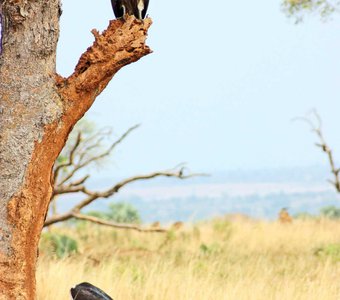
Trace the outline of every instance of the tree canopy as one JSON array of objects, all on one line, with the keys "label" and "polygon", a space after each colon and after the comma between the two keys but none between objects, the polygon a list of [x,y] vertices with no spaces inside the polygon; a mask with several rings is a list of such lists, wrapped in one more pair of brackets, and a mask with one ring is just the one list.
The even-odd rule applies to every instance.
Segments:
[{"label": "tree canopy", "polygon": [[322,19],[326,19],[333,13],[339,10],[340,1],[336,0],[284,0],[282,4],[283,9],[288,16],[296,18],[297,23],[301,21],[306,13],[310,13],[320,15]]}]

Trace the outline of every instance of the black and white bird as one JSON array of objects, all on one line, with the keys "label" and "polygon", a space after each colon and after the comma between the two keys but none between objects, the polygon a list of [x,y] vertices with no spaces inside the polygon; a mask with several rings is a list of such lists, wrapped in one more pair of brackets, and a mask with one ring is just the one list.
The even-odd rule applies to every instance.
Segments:
[{"label": "black and white bird", "polygon": [[109,296],[105,293],[105,292],[89,283],[85,282],[79,284],[73,288],[71,288],[71,295],[73,300],[114,300]]},{"label": "black and white bird", "polygon": [[111,0],[113,10],[116,17],[117,18],[121,18],[125,16],[126,14],[130,15],[134,15],[137,18],[141,20],[145,18],[149,3],[149,0]]}]

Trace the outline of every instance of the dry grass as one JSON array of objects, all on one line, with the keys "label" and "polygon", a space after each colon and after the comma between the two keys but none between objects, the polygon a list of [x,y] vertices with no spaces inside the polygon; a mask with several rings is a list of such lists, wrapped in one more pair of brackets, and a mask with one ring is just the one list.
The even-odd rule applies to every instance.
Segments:
[{"label": "dry grass", "polygon": [[[244,221],[231,224],[223,219],[184,228],[180,231],[167,234],[141,234],[124,231],[119,232],[94,226],[67,232],[79,241],[80,253],[61,260],[54,259],[42,246],[37,280],[39,300],[59,299],[69,299],[68,292],[70,287],[80,282],[88,281],[104,289],[116,300],[199,300],[250,299],[255,300],[280,299],[284,300],[305,299],[311,300],[332,299],[340,299],[340,266],[338,262],[340,255],[340,223],[328,220],[314,221],[296,221],[292,224]],[[324,246],[326,251],[316,251]]]}]

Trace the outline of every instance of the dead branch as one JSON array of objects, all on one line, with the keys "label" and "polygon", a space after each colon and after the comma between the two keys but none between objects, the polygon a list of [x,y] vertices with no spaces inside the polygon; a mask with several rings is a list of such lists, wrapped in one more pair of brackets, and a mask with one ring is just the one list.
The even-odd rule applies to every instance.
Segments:
[{"label": "dead branch", "polygon": [[324,137],[322,129],[322,121],[320,116],[315,109],[311,111],[312,117],[316,118],[316,124],[314,123],[312,119],[307,117],[303,117],[295,118],[295,120],[299,120],[307,123],[311,129],[311,131],[315,133],[319,140],[320,141],[314,144],[321,149],[327,156],[331,170],[331,172],[333,175],[334,179],[332,180],[327,180],[336,188],[337,192],[340,192],[340,176],[339,178],[340,169],[336,166],[332,150],[331,149],[328,145]]},{"label": "dead branch", "polygon": [[111,21],[107,29],[102,34],[96,30],[92,30],[95,40],[92,46],[81,56],[73,74],[67,78],[56,77],[60,95],[65,99],[65,107],[66,111],[70,110],[79,113],[80,117],[92,104],[94,100],[104,89],[115,74],[124,66],[134,62],[151,53],[150,49],[145,43],[147,32],[152,23],[151,19],[147,18],[143,22],[130,15],[124,20],[117,20]]},{"label": "dead branch", "polygon": [[[141,125],[135,125],[130,128],[106,149],[101,151],[101,142],[105,138],[109,138],[111,134],[111,130],[107,130],[101,129],[88,137],[80,130],[78,131],[75,142],[68,151],[67,147],[61,154],[68,157],[68,161],[65,163],[62,162],[58,164],[58,160],[56,163],[53,176],[54,180],[54,188],[50,202],[52,209],[52,215],[57,215],[56,196],[64,194],[70,194],[80,192],[89,195],[91,194],[84,185],[90,175],[87,175],[80,178],[75,178],[78,172],[84,169],[85,167],[110,155],[113,151],[129,134]],[[98,154],[92,154],[92,150]],[[85,162],[83,158],[87,158]]]},{"label": "dead branch", "polygon": [[116,184],[112,187],[104,192],[94,192],[86,191],[86,194],[90,196],[73,208],[74,211],[79,211],[90,204],[94,201],[99,198],[108,198],[112,196],[116,193],[118,193],[121,188],[129,184],[137,181],[146,180],[158,177],[173,177],[181,179],[185,179],[199,176],[203,176],[206,174],[192,174],[184,175],[182,168],[177,171],[173,171],[156,172],[148,174],[136,176],[128,178]]},{"label": "dead branch", "polygon": [[[84,183],[88,178],[90,176],[86,176],[82,179],[80,179],[75,182],[71,182],[66,186],[62,186],[67,182],[76,175],[77,172],[81,170],[85,167],[110,155],[113,151],[126,137],[140,126],[139,124],[131,127],[105,150],[100,153],[100,143],[103,139],[103,135],[106,135],[110,133],[100,131],[94,134],[87,139],[81,140],[81,132],[79,132],[77,137],[77,141],[74,146],[71,150],[69,154],[69,159],[67,163],[61,164],[56,166],[54,173],[54,180],[57,187],[58,187],[54,193],[54,195],[58,195],[58,189],[66,190],[70,187],[77,186]],[[95,150],[99,152],[99,154],[91,156],[84,161],[84,157],[89,156],[90,150]],[[67,173],[62,178],[58,178],[59,174],[62,169]],[[98,138],[89,144],[87,144],[95,138]]]},{"label": "dead branch", "polygon": [[110,227],[120,229],[134,230],[139,232],[152,233],[150,232],[162,233],[166,232],[169,230],[162,228],[153,228],[155,227],[147,228],[143,228],[133,224],[125,224],[113,222],[94,217],[82,214],[78,214],[74,213],[73,212],[72,217],[79,220],[83,220],[88,221],[93,223]]},{"label": "dead branch", "polygon": [[130,177],[117,183],[110,188],[102,192],[90,191],[85,186],[70,187],[67,189],[60,187],[56,187],[55,191],[55,195],[70,193],[76,193],[81,192],[87,196],[85,199],[75,206],[68,212],[60,215],[56,215],[51,217],[46,220],[44,225],[45,227],[57,223],[73,218],[75,214],[79,214],[81,210],[92,203],[96,200],[100,198],[108,198],[119,192],[120,189],[129,184],[137,181],[146,180],[158,177],[172,177],[181,179],[185,179],[200,176],[208,176],[207,174],[201,173],[195,173],[185,174],[184,166],[180,168],[181,169],[160,172],[156,172],[144,175]]}]

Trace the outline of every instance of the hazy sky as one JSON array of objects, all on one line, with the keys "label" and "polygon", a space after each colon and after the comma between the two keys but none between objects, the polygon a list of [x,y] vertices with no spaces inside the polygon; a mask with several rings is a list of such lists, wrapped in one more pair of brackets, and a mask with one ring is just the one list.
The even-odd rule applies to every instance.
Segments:
[{"label": "hazy sky", "polygon": [[[127,139],[116,153],[112,170],[116,173],[126,174],[167,168],[185,160],[193,170],[212,172],[218,170],[253,169],[302,166],[326,164],[324,156],[312,145],[315,139],[305,124],[290,121],[296,116],[303,115],[312,108],[317,108],[324,120],[324,129],[330,144],[338,149],[337,153],[340,158],[340,115],[340,15],[335,15],[332,22],[323,23],[316,17],[308,17],[304,23],[297,26],[282,13],[279,1],[234,1],[216,0],[208,7],[204,0],[188,0],[170,4],[163,1],[150,0],[149,13],[154,22],[150,31],[148,42],[154,53],[134,64],[124,68],[115,76],[106,90],[100,96],[86,117],[102,126],[112,126],[118,134],[137,123],[142,123],[142,127]],[[109,0],[102,1],[64,0],[61,24],[61,33],[58,55],[58,71],[65,76],[71,73],[80,55],[94,41],[90,29],[105,29],[110,19],[114,18]]]}]

